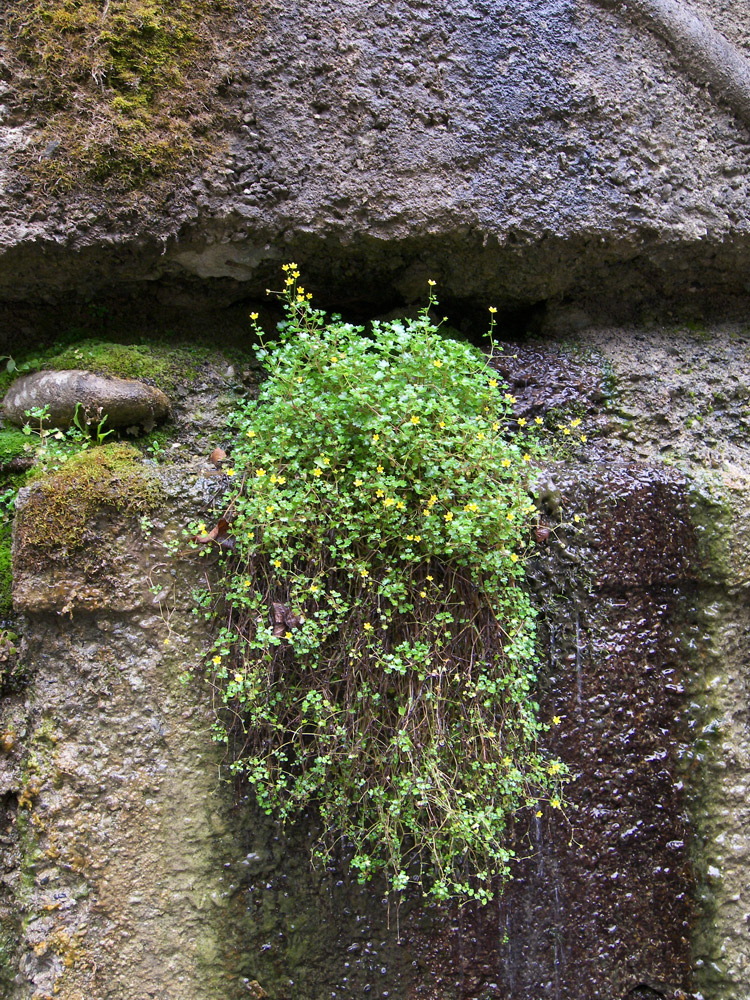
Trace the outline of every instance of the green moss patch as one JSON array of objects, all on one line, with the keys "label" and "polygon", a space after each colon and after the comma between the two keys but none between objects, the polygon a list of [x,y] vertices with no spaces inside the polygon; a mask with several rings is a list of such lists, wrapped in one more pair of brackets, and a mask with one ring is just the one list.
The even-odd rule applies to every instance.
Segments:
[{"label": "green moss patch", "polygon": [[24,169],[59,190],[95,183],[134,188],[207,156],[228,119],[222,108],[222,91],[238,67],[238,58],[257,32],[256,6],[239,0],[68,0],[16,0],[0,13],[0,45],[6,49],[19,111],[26,116],[37,114],[43,124],[25,155]]},{"label": "green moss patch", "polygon": [[211,356],[208,351],[200,348],[174,347],[164,344],[134,345],[121,344],[95,339],[87,339],[71,345],[41,361],[41,367],[56,370],[81,369],[99,374],[150,381],[166,392],[173,391],[180,382],[193,379],[197,375],[200,364]]},{"label": "green moss patch", "polygon": [[61,469],[36,481],[28,501],[16,518],[17,537],[22,545],[44,550],[81,548],[85,541],[87,527],[97,514],[107,510],[120,514],[142,515],[154,509],[162,498],[161,486],[156,478],[142,462],[141,453],[131,445],[118,443],[94,448],[74,455]]},{"label": "green moss patch", "polygon": [[13,429],[2,429],[0,432],[0,467],[5,466],[16,458],[26,455],[29,444],[29,437],[19,430]]}]

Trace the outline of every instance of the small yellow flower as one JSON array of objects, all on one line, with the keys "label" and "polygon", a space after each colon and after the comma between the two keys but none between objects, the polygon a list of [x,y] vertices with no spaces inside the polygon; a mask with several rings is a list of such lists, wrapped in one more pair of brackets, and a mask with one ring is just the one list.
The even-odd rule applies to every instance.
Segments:
[{"label": "small yellow flower", "polygon": [[517,422],[520,427],[524,427],[526,424],[526,418],[520,417]]},{"label": "small yellow flower", "polygon": [[428,503],[428,507],[432,507],[433,506],[437,503],[438,499],[437,495],[433,494],[429,497]]},{"label": "small yellow flower", "polygon": [[587,440],[587,436],[585,435],[581,435],[580,437],[580,441],[585,444]]},{"label": "small yellow flower", "polygon": [[338,357],[334,355],[335,356],[331,356],[330,360],[332,364],[336,364],[338,360]]},{"label": "small yellow flower", "polygon": [[511,466],[511,461],[509,458],[505,458],[501,463],[502,467],[507,468]]},{"label": "small yellow flower", "polygon": [[256,471],[256,477],[259,478],[263,478],[266,474],[266,470],[262,468],[257,468]]},{"label": "small yellow flower", "polygon": [[560,808],[561,804],[561,802],[559,798],[555,797],[550,800],[550,803],[551,807],[556,809]]},{"label": "small yellow flower", "polygon": [[254,312],[250,314],[250,316],[251,320],[255,321],[258,319],[258,315],[260,315],[256,312]]},{"label": "small yellow flower", "polygon": [[410,423],[414,425],[416,425],[420,423],[420,417],[415,415],[413,415],[410,419]]},{"label": "small yellow flower", "polygon": [[285,280],[285,284],[288,286],[292,285],[294,283],[294,279],[290,276],[288,276]]},{"label": "small yellow flower", "polygon": [[425,598],[427,596],[426,591],[420,591],[419,595],[421,598]]},{"label": "small yellow flower", "polygon": [[273,561],[275,562],[273,563],[274,567],[279,568],[282,566],[282,562],[278,559]]},{"label": "small yellow flower", "polygon": [[561,770],[561,765],[557,762],[552,762],[548,768],[548,772],[550,775],[554,775],[558,774]]},{"label": "small yellow flower", "polygon": [[581,420],[580,418],[576,418],[572,420],[571,419],[570,424],[571,428],[575,428],[579,426],[581,424]]},{"label": "small yellow flower", "polygon": [[252,581],[248,579],[247,579],[243,581],[243,587],[247,589],[251,586]]},{"label": "small yellow flower", "polygon": [[377,491],[376,489],[376,496],[377,498],[381,498],[385,496],[384,492],[382,489],[378,489]]},{"label": "small yellow flower", "polygon": [[446,425],[444,421],[440,421],[438,425],[439,427],[439,428],[443,429],[447,426]]},{"label": "small yellow flower", "polygon": [[287,640],[291,640],[292,638],[292,633],[288,631],[286,632],[285,633],[285,637]]},{"label": "small yellow flower", "polygon": [[360,479],[356,479],[354,482],[355,487],[359,487],[359,486],[363,485],[363,481]]},{"label": "small yellow flower", "polygon": [[381,474],[384,472],[384,468],[382,465],[378,465],[376,471]]},{"label": "small yellow flower", "polygon": [[434,578],[433,577],[432,575],[427,575],[426,578],[426,580],[432,582]]},{"label": "small yellow flower", "polygon": [[496,307],[492,306],[494,307],[489,307],[489,312],[494,315],[495,313],[496,315],[497,311]]},{"label": "small yellow flower", "polygon": [[433,366],[437,368],[441,368],[443,366],[443,362],[439,359],[438,359],[433,362]]},{"label": "small yellow flower", "polygon": [[212,663],[215,665],[219,665],[221,662],[221,656],[217,655],[212,658]]},{"label": "small yellow flower", "polygon": [[367,622],[363,624],[363,629],[368,632],[373,630],[373,626],[371,623]]},{"label": "small yellow flower", "polygon": [[170,644],[170,640],[168,636],[167,638],[165,638],[163,642],[165,646]]},{"label": "small yellow flower", "polygon": [[369,576],[369,572],[366,568],[362,568],[360,571],[360,575],[364,578],[366,578]]},{"label": "small yellow flower", "polygon": [[313,584],[314,585],[311,585],[310,589],[312,593],[317,593],[319,589],[319,587],[318,586]]},{"label": "small yellow flower", "polygon": [[502,764],[506,767],[510,767],[512,763],[512,761],[510,757],[506,756],[502,759]]},{"label": "small yellow flower", "polygon": [[506,516],[506,520],[511,523],[514,519],[514,513],[512,512],[508,512]]},{"label": "small yellow flower", "polygon": [[325,466],[330,466],[332,460],[328,457],[324,457],[322,460]]},{"label": "small yellow flower", "polygon": [[304,380],[302,376],[298,376],[296,379],[297,383],[302,383]]},{"label": "small yellow flower", "polygon": [[322,474],[322,470],[318,467],[316,467],[313,471],[312,475],[316,477],[316,478],[321,476]]},{"label": "small yellow flower", "polygon": [[255,431],[253,430],[249,430],[246,432],[246,436],[251,439],[255,438],[257,435]]},{"label": "small yellow flower", "polygon": [[483,432],[478,432],[476,436],[478,440],[482,441],[483,440],[485,439],[485,436]]},{"label": "small yellow flower", "polygon": [[492,424],[492,427],[493,431],[498,431],[500,427],[499,421],[498,423],[497,421]]},{"label": "small yellow flower", "polygon": [[575,514],[573,518],[574,522],[579,523],[581,519],[580,515],[579,514]]},{"label": "small yellow flower", "polygon": [[511,553],[510,558],[510,559],[512,563],[516,563],[518,560],[518,555],[515,553]]},{"label": "small yellow flower", "polygon": [[497,387],[498,383],[498,379],[493,378],[489,380],[489,386],[493,388]]},{"label": "small yellow flower", "polygon": [[266,507],[266,511],[268,514],[272,514],[276,508],[272,505],[270,505]]},{"label": "small yellow flower", "polygon": [[553,717],[552,721],[553,725],[559,725],[561,722],[561,718],[557,715]]},{"label": "small yellow flower", "polygon": [[526,462],[530,462],[531,458],[530,454],[527,453],[523,455],[523,461]]},{"label": "small yellow flower", "polygon": [[413,540],[416,542],[420,542],[421,540],[421,535],[415,535]]},{"label": "small yellow flower", "polygon": [[563,429],[563,434],[566,435],[570,435],[571,432],[569,428],[568,429],[567,427]]},{"label": "small yellow flower", "polygon": [[444,515],[444,519],[446,522],[450,522],[453,520],[454,516],[453,512],[449,511]]},{"label": "small yellow flower", "polygon": [[241,673],[235,673],[234,678],[235,682],[239,684],[243,681],[243,677]]},{"label": "small yellow flower", "polygon": [[541,818],[543,814],[541,810],[538,810],[535,814],[536,818]]},{"label": "small yellow flower", "polygon": [[232,467],[228,469],[224,470],[226,475],[229,477],[233,477],[235,475],[235,471]]},{"label": "small yellow flower", "polygon": [[536,417],[534,422],[535,422],[536,425],[540,425],[543,424],[543,419],[540,417]]},{"label": "small yellow flower", "polygon": [[395,505],[395,500],[390,497],[386,497],[382,502],[384,507],[388,508]]},{"label": "small yellow flower", "polygon": [[429,279],[428,278],[428,282],[427,282],[430,287],[434,287],[436,284],[435,280]]},{"label": "small yellow flower", "polygon": [[372,443],[376,444],[378,443],[380,439],[380,435],[376,433],[372,435]]},{"label": "small yellow flower", "polygon": [[270,483],[274,484],[277,483],[277,476],[274,474],[272,474],[269,479]]},{"label": "small yellow flower", "polygon": [[401,510],[405,509],[405,505],[404,502],[400,500],[396,502],[396,508],[400,510]]},{"label": "small yellow flower", "polygon": [[512,404],[516,402],[516,398],[510,394],[505,392],[504,396],[504,400]]},{"label": "small yellow flower", "polygon": [[282,485],[287,481],[285,476],[282,475],[277,477],[277,484]]},{"label": "small yellow flower", "polygon": [[465,505],[464,510],[470,512],[477,512],[479,509],[478,505],[474,502],[470,502]]}]

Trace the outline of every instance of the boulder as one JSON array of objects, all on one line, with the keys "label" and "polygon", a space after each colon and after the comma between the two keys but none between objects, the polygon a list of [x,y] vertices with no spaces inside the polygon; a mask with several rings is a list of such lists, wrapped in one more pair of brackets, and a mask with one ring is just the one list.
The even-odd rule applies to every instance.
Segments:
[{"label": "boulder", "polygon": [[160,390],[137,380],[97,375],[88,371],[69,370],[65,371],[43,371],[21,377],[13,383],[6,395],[2,405],[3,416],[9,422],[21,426],[28,422],[27,410],[48,406],[47,425],[66,429],[73,423],[77,406],[81,406],[81,417],[89,422],[99,422],[106,413],[106,429],[141,425],[147,432],[160,420],[167,416],[169,409],[169,398]]}]

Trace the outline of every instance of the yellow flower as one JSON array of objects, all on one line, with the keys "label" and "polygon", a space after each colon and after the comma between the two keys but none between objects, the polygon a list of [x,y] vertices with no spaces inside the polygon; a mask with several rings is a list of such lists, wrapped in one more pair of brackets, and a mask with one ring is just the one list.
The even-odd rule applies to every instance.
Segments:
[{"label": "yellow flower", "polygon": [[433,494],[429,498],[428,502],[428,506],[431,507],[436,503],[438,499],[437,495]]},{"label": "yellow flower", "polygon": [[430,287],[434,287],[436,284],[435,280],[429,279],[428,278],[428,282],[427,282]]},{"label": "yellow flower", "polygon": [[274,474],[272,474],[269,479],[269,481],[274,485],[277,481],[277,476]]},{"label": "yellow flower", "polygon": [[489,312],[494,315],[495,313],[496,315],[497,311],[496,307],[492,306],[494,307],[489,307]]},{"label": "yellow flower", "polygon": [[414,425],[416,425],[420,423],[420,417],[415,415],[413,415],[410,419],[410,423]]},{"label": "yellow flower", "polygon": [[530,462],[531,458],[530,454],[527,453],[523,455],[523,461],[526,462]]},{"label": "yellow flower", "polygon": [[535,419],[535,423],[536,425],[540,425],[543,424],[543,419],[540,417],[536,417]]},{"label": "yellow flower", "polygon": [[426,578],[426,580],[432,582],[434,578],[433,577],[432,575],[427,575]]},{"label": "yellow flower", "polygon": [[170,644],[170,640],[168,636],[167,638],[165,638],[163,642],[165,646]]},{"label": "yellow flower", "polygon": [[363,624],[363,629],[368,632],[373,630],[373,626],[371,623],[367,622]]},{"label": "yellow flower", "polygon": [[526,419],[521,417],[522,418],[519,418],[517,422],[520,427],[524,427],[526,424]]},{"label": "yellow flower", "polygon": [[541,818],[543,814],[541,810],[538,810],[535,815],[537,819],[538,818]]},{"label": "yellow flower", "polygon": [[376,433],[372,435],[372,443],[378,443],[380,438],[380,435]]},{"label": "yellow flower", "polygon": [[385,496],[384,492],[382,489],[378,489],[377,491],[376,489],[376,497],[381,498]]},{"label": "yellow flower", "polygon": [[581,423],[581,419],[580,418],[576,418],[570,421],[570,425],[573,429],[574,428],[578,427]]},{"label": "yellow flower", "polygon": [[279,485],[283,485],[286,481],[286,477],[282,475],[277,477],[277,482]]},{"label": "yellow flower", "polygon": [[251,586],[252,581],[248,579],[247,579],[243,581],[243,587],[247,589]]},{"label": "yellow flower", "polygon": [[586,435],[582,435],[581,434],[580,439],[582,443],[586,443],[587,439],[587,437]]},{"label": "yellow flower", "polygon": [[493,431],[498,431],[500,427],[499,421],[498,423],[497,421],[492,424],[492,427]]},{"label": "yellow flower", "polygon": [[425,598],[427,595],[425,591],[420,591],[419,595],[421,598]]},{"label": "yellow flower", "polygon": [[286,632],[285,633],[285,637],[287,640],[291,640],[292,638],[292,633],[288,631]]},{"label": "yellow flower", "polygon": [[270,505],[266,507],[266,511],[268,514],[272,514],[275,509],[274,505]]},{"label": "yellow flower", "polygon": [[310,589],[312,593],[318,593],[316,592],[320,589],[319,588],[318,586],[313,584],[314,585],[311,585]]},{"label": "yellow flower", "polygon": [[243,681],[243,677],[241,673],[235,673],[234,678],[235,682],[239,684]]},{"label": "yellow flower", "polygon": [[332,460],[328,457],[324,457],[322,460],[325,466],[330,466]]},{"label": "yellow flower", "polygon": [[302,383],[304,380],[302,376],[298,376],[296,379],[297,383]]},{"label": "yellow flower", "polygon": [[396,504],[396,508],[400,510],[401,510],[405,509],[405,505],[404,502],[399,500]]},{"label": "yellow flower", "polygon": [[493,378],[489,380],[489,386],[493,388],[497,387],[498,383],[498,379]]},{"label": "yellow flower", "polygon": [[559,725],[561,722],[561,718],[557,715],[553,717],[552,721],[553,725]]},{"label": "yellow flower", "polygon": [[505,756],[502,760],[502,762],[503,766],[507,767],[511,766],[512,762],[511,758],[507,756]]},{"label": "yellow flower", "polygon": [[550,800],[550,803],[551,807],[556,809],[560,808],[561,804],[561,802],[559,798],[555,797]]},{"label": "yellow flower", "polygon": [[470,512],[476,512],[480,509],[477,504],[473,502],[465,504],[464,510]]},{"label": "yellow flower", "polygon": [[363,485],[363,481],[360,479],[356,479],[354,483],[355,486],[358,487],[362,485]]},{"label": "yellow flower", "polygon": [[511,464],[511,460],[509,458],[505,458],[502,462],[501,464],[504,468],[508,468]]},{"label": "yellow flower", "polygon": [[292,285],[294,283],[294,279],[290,276],[288,276],[285,280],[285,284],[288,286]]},{"label": "yellow flower", "polygon": [[257,435],[255,431],[253,430],[248,430],[246,433],[247,437],[251,439],[256,437]]},{"label": "yellow flower", "polygon": [[480,441],[484,440],[485,436],[483,432],[478,432],[476,436],[479,441],[480,439]]},{"label": "yellow flower", "polygon": [[420,542],[421,540],[421,535],[415,535],[413,540],[416,542]]},{"label": "yellow flower", "polygon": [[384,472],[384,468],[382,465],[378,465],[376,470],[377,472],[382,474]]},{"label": "yellow flower", "polygon": [[338,357],[334,355],[335,356],[331,356],[330,360],[332,364],[336,364],[338,360]]},{"label": "yellow flower", "polygon": [[439,428],[443,429],[447,426],[446,425],[444,421],[440,421],[438,425],[439,427]]},{"label": "yellow flower", "polygon": [[384,507],[390,507],[394,506],[395,502],[395,500],[394,499],[390,497],[386,497],[382,502]]},{"label": "yellow flower", "polygon": [[313,471],[312,475],[319,478],[322,474],[322,470],[318,467],[316,467]]},{"label": "yellow flower", "polygon": [[221,656],[217,655],[212,658],[212,663],[215,665],[219,665],[221,662]]},{"label": "yellow flower", "polygon": [[516,402],[516,398],[510,394],[505,392],[504,397],[505,401],[509,402],[510,403],[514,403]]},{"label": "yellow flower", "polygon": [[447,523],[448,522],[452,521],[454,517],[454,514],[450,511],[444,515],[444,519]]},{"label": "yellow flower", "polygon": [[511,561],[511,562],[516,563],[518,560],[518,555],[515,553],[511,553],[510,557]]},{"label": "yellow flower", "polygon": [[579,523],[581,519],[579,514],[575,514],[573,520],[575,521],[573,522]]},{"label": "yellow flower", "polygon": [[570,435],[570,429],[566,427],[566,428],[563,429],[563,434],[566,435]]},{"label": "yellow flower", "polygon": [[224,470],[226,475],[229,477],[233,477],[235,474],[235,469],[231,468],[229,469]]},{"label": "yellow flower", "polygon": [[274,567],[279,568],[282,566],[282,562],[278,559],[273,561],[275,562],[273,563]]},{"label": "yellow flower", "polygon": [[561,770],[561,765],[557,762],[552,762],[548,768],[548,772],[550,775],[554,775],[558,774]]},{"label": "yellow flower", "polygon": [[437,368],[441,368],[443,366],[443,362],[438,359],[433,362],[433,366]]},{"label": "yellow flower", "polygon": [[514,516],[513,512],[509,512],[506,516],[506,520],[510,522],[514,521]]},{"label": "yellow flower", "polygon": [[369,576],[369,572],[366,568],[362,568],[360,571],[361,577],[365,578]]},{"label": "yellow flower", "polygon": [[256,312],[254,312],[250,314],[250,316],[251,320],[255,321],[258,319],[258,315],[260,315]]},{"label": "yellow flower", "polygon": [[256,476],[257,478],[261,478],[265,476],[266,474],[266,470],[262,468],[257,468],[256,471]]}]

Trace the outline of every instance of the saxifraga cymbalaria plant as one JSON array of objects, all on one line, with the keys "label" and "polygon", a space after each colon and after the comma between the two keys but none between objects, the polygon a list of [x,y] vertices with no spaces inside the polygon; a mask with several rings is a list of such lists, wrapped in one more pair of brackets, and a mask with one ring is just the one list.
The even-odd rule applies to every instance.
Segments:
[{"label": "saxifraga cymbalaria plant", "polygon": [[267,342],[252,315],[267,379],[237,417],[238,440],[232,454],[236,487],[230,514],[236,544],[224,579],[227,616],[208,664],[224,706],[218,731],[236,750],[231,767],[248,781],[262,810],[286,824],[314,806],[324,829],[315,851],[323,857],[342,841],[360,881],[382,872],[397,894],[413,883],[433,899],[488,900],[512,869],[509,821],[521,809],[561,808],[565,765],[544,759],[536,744],[541,725],[535,700],[535,615],[524,583],[524,565],[535,511],[527,490],[529,465],[538,447],[512,417],[513,399],[479,350],[443,336],[429,316],[436,303],[431,284],[428,304],[416,319],[375,322],[366,330],[312,307],[294,264],[288,264],[282,293],[286,317],[277,340]]}]

